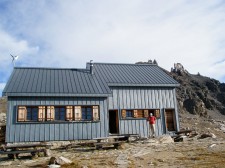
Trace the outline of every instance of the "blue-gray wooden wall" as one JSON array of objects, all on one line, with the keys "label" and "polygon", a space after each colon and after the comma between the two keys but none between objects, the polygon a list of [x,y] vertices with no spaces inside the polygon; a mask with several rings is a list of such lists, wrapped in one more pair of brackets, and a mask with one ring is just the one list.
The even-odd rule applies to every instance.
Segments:
[{"label": "blue-gray wooden wall", "polygon": [[[107,113],[108,109],[107,102],[107,98],[73,98],[71,97],[67,98],[65,97],[61,98],[57,97],[53,98],[47,97],[48,98],[41,97],[43,98],[37,97],[8,97],[8,102],[7,123],[6,138],[6,142],[11,142],[48,141],[74,140],[85,139],[90,139],[98,137],[104,137],[108,136],[108,122]],[[16,122],[16,106],[20,105],[100,105],[100,122],[66,122],[62,123],[52,122],[51,123],[47,122],[43,123],[39,122],[27,123],[20,123]]]},{"label": "blue-gray wooden wall", "polygon": [[143,137],[148,137],[149,129],[149,125],[146,119],[121,119],[121,109],[160,109],[161,118],[157,119],[156,126],[156,136],[168,133],[166,129],[165,123],[164,112],[165,109],[174,109],[175,115],[176,125],[176,129],[179,130],[179,126],[177,106],[177,102],[176,97],[175,88],[169,88],[141,87],[143,88],[137,87],[111,87],[112,95],[109,99],[109,109],[116,109],[120,112],[119,119],[120,117],[119,124],[119,134],[138,134]]}]

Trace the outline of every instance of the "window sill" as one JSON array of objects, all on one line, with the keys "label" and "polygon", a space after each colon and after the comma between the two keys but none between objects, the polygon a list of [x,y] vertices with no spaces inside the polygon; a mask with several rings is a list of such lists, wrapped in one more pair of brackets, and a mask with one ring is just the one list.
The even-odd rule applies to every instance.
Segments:
[{"label": "window sill", "polygon": [[82,120],[78,121],[32,121],[20,122],[16,122],[16,124],[61,124],[76,123],[96,123],[100,122],[100,120],[96,121],[91,121]]},{"label": "window sill", "polygon": [[147,120],[147,118],[136,118],[131,117],[127,118],[121,118],[121,120]]}]

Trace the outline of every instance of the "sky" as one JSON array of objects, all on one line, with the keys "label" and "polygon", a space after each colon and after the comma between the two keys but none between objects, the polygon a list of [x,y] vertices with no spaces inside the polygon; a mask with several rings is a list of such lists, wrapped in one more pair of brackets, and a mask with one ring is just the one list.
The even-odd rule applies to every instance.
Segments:
[{"label": "sky", "polygon": [[0,0],[0,95],[13,69],[12,59],[10,54],[19,56],[15,63],[18,67],[54,67],[77,68],[85,68],[87,62],[91,61],[96,62],[129,63],[134,63],[140,61],[157,60],[158,64],[165,69],[170,70],[174,63],[181,63],[187,71],[193,74],[199,73],[206,76],[225,82],[225,4],[223,0],[127,0],[19,0]]}]

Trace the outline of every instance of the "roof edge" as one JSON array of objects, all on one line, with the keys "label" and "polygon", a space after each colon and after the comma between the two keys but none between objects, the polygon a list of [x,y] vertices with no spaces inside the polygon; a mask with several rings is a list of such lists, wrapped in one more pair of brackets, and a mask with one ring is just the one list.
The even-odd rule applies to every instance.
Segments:
[{"label": "roof edge", "polygon": [[22,96],[20,97],[28,96],[32,96],[30,97],[36,96],[34,97],[38,96],[43,97],[41,96],[50,97],[59,97],[64,96],[71,97],[71,96],[75,97],[73,96],[78,97],[108,97],[112,95],[108,93],[100,94],[81,94],[65,93],[5,93],[5,92],[1,95],[6,96]]},{"label": "roof edge", "polygon": [[178,84],[128,84],[124,83],[126,84],[116,83],[108,83],[108,86],[130,86],[128,87],[135,86],[136,87],[137,85],[137,87],[141,86],[152,87],[179,87],[180,86],[179,82]]}]

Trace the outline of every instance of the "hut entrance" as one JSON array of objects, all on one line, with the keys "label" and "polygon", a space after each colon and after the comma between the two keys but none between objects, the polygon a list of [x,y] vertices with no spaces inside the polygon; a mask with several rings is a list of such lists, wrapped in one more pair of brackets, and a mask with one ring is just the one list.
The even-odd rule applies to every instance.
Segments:
[{"label": "hut entrance", "polygon": [[114,134],[118,134],[119,133],[119,129],[117,128],[119,128],[118,124],[119,126],[118,119],[118,110],[109,110],[109,133]]},{"label": "hut entrance", "polygon": [[176,129],[176,124],[175,120],[174,111],[173,109],[165,109],[165,115],[166,129],[169,131],[176,131],[176,130],[175,127]]}]

